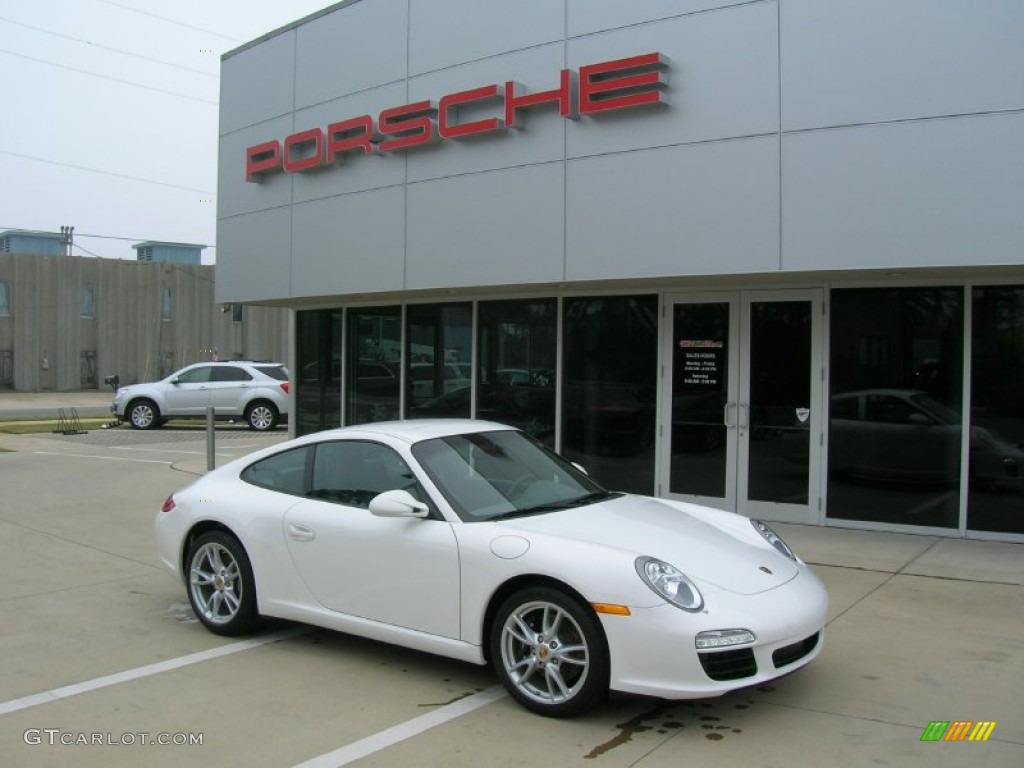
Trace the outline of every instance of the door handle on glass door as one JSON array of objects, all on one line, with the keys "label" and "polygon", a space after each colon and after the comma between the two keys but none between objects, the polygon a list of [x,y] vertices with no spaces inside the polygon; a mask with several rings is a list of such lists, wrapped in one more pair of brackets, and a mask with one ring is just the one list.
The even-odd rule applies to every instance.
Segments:
[{"label": "door handle on glass door", "polygon": [[731,402],[727,402],[724,407],[723,417],[724,425],[728,428],[737,428],[737,423],[738,422],[734,421],[730,424],[729,417],[730,408],[736,409],[738,404]]}]

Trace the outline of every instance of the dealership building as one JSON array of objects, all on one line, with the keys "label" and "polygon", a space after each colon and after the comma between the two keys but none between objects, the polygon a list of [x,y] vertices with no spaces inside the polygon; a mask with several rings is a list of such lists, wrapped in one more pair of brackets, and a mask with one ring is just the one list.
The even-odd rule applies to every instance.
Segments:
[{"label": "dealership building", "polygon": [[297,433],[391,418],[476,417],[515,425],[579,463],[607,487],[697,502],[769,520],[1024,541],[1024,4],[1016,0],[535,0],[347,0],[243,46],[223,56],[220,125],[217,300],[292,308],[295,414],[290,428]]}]

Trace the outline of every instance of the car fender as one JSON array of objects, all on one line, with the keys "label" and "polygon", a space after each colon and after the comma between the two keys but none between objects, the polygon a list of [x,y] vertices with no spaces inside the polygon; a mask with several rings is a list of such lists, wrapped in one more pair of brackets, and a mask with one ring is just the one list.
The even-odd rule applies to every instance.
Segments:
[{"label": "car fender", "polygon": [[[643,583],[635,571],[635,560],[638,554],[626,550],[536,533],[527,534],[506,528],[500,522],[455,525],[461,560],[462,608],[461,636],[464,641],[483,646],[488,636],[487,617],[495,599],[510,582],[534,579],[539,582],[560,582],[590,603],[607,603],[634,607],[659,605],[664,602]],[[509,538],[521,540],[506,547]]]}]

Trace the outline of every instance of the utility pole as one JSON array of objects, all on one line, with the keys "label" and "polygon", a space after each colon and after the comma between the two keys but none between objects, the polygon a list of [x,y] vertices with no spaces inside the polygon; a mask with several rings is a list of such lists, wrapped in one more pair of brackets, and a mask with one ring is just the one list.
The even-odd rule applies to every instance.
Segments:
[{"label": "utility pole", "polygon": [[67,256],[71,254],[71,249],[73,245],[73,238],[74,226],[61,226],[61,243],[63,247],[63,255]]}]

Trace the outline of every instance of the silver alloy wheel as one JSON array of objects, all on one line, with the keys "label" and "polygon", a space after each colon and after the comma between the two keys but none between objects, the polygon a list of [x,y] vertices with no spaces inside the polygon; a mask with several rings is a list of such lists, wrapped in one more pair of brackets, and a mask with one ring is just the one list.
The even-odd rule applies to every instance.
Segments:
[{"label": "silver alloy wheel", "polygon": [[153,425],[155,418],[155,413],[154,408],[149,402],[143,401],[132,405],[130,412],[130,420],[133,426],[140,429],[145,429]]},{"label": "silver alloy wheel", "polygon": [[546,601],[532,601],[520,605],[508,616],[501,630],[500,651],[503,666],[512,684],[526,697],[540,704],[558,704],[570,701],[580,692],[587,680],[590,664],[590,653],[583,630],[573,617],[562,606]]},{"label": "silver alloy wheel", "polygon": [[250,425],[253,429],[261,431],[269,429],[275,424],[275,415],[272,407],[264,404],[258,404],[250,408],[248,419]]},{"label": "silver alloy wheel", "polygon": [[196,550],[192,558],[190,569],[190,587],[195,604],[208,622],[215,624],[227,624],[237,615],[242,604],[243,594],[243,584],[238,562],[227,548],[216,542],[208,542]]}]

